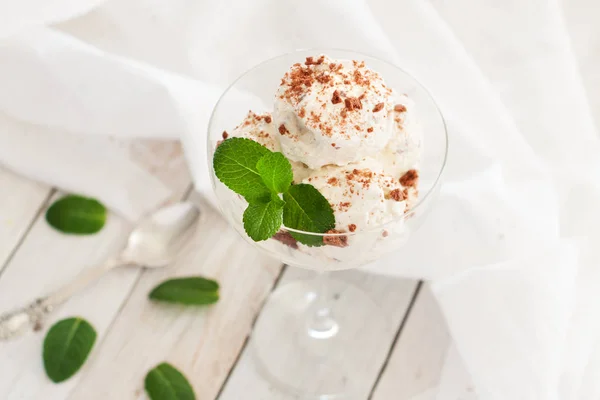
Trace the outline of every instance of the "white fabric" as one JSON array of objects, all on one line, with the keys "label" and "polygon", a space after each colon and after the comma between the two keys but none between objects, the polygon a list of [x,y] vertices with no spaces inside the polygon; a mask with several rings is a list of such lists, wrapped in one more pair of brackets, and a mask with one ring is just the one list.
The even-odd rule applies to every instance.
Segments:
[{"label": "white fabric", "polygon": [[[447,320],[457,354],[473,380],[475,397],[482,399],[599,399],[600,393],[600,297],[600,253],[597,249],[600,215],[600,143],[593,121],[600,122],[600,3],[593,0],[447,0],[306,0],[204,1],[193,0],[5,0],[0,5],[0,129],[0,161],[10,169],[61,188],[96,196],[131,219],[159,204],[169,193],[163,185],[135,164],[109,136],[125,141],[136,137],[181,138],[198,191],[209,194],[204,145],[206,125],[214,103],[225,86],[246,69],[266,58],[298,48],[329,47],[352,49],[387,58],[406,69],[431,90],[447,119],[450,135],[450,155],[440,199],[425,224],[402,253],[371,266],[375,272],[433,280],[432,287]],[[452,382],[453,364],[448,363],[442,382]],[[446,383],[436,393],[437,399],[447,400]]]}]

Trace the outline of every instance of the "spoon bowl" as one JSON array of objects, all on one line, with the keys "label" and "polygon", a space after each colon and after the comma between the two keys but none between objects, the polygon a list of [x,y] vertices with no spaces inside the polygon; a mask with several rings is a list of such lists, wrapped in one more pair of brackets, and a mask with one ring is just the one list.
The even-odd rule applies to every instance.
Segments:
[{"label": "spoon bowl", "polygon": [[159,268],[168,265],[192,234],[200,213],[199,209],[190,202],[182,202],[159,210],[146,218],[131,232],[126,247],[123,251],[121,257],[124,264],[144,266],[150,268]]}]

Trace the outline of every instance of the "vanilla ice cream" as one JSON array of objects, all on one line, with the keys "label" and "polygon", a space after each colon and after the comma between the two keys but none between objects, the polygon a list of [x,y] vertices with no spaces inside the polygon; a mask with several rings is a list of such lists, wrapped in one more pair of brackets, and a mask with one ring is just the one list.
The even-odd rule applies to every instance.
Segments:
[{"label": "vanilla ice cream", "polygon": [[[250,110],[242,122],[230,132],[223,131],[223,139],[230,137],[240,137],[249,139],[257,142],[272,151],[277,152],[281,152],[281,147],[272,117],[270,113],[257,114]],[[294,177],[294,182],[297,183],[301,181],[309,175],[311,171],[304,164],[290,160],[292,166]]]},{"label": "vanilla ice cream", "polygon": [[294,183],[312,184],[329,202],[335,214],[335,234],[369,231],[361,236],[349,235],[330,242],[324,241],[328,246],[311,248],[296,242],[289,233],[281,232],[269,246],[289,246],[295,257],[318,255],[330,260],[348,261],[355,241],[362,244],[355,249],[360,252],[368,240],[372,249],[382,248],[403,239],[403,216],[416,204],[418,196],[418,172],[422,149],[422,133],[416,114],[414,102],[406,95],[397,93],[386,85],[382,77],[365,66],[364,62],[332,59],[322,55],[317,57],[309,57],[304,64],[294,64],[283,77],[276,94],[273,114],[266,113],[259,115],[250,111],[240,125],[228,133],[224,132],[223,137],[244,137],[258,142],[273,151],[281,152],[289,159],[294,171]]},{"label": "vanilla ice cream", "polygon": [[396,95],[394,101],[394,105],[389,117],[393,118],[392,131],[392,136],[386,147],[378,157],[383,162],[386,173],[396,176],[401,176],[408,170],[418,168],[422,152],[422,132],[421,127],[416,117],[415,106],[413,101],[405,95]]},{"label": "vanilla ice cream", "polygon": [[387,87],[379,74],[366,67],[364,62],[352,61],[335,61],[323,55],[316,58],[308,58],[305,64],[295,64],[284,76],[276,94],[273,117],[278,131],[282,152],[291,160],[301,162],[314,169],[330,164],[342,166],[377,154],[385,148],[392,136],[394,119],[392,113],[394,105],[392,100],[393,90]]},{"label": "vanilla ice cream", "polygon": [[382,163],[374,159],[366,159],[359,162],[343,166],[327,166],[313,172],[303,182],[312,185],[319,190],[332,206],[335,216],[336,225],[335,230],[342,232],[354,232],[358,230],[365,230],[382,225],[404,214],[409,194],[407,188],[403,187],[399,180],[385,173]]}]

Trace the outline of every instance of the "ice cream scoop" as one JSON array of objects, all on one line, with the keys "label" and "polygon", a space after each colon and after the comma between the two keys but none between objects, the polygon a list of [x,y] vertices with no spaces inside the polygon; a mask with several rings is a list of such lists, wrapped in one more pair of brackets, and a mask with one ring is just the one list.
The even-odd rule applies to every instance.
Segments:
[{"label": "ice cream scoop", "polygon": [[391,139],[394,120],[390,116],[394,106],[392,89],[387,87],[379,74],[367,68],[363,62],[342,60],[338,61],[323,56],[313,58],[309,57],[304,64],[296,63],[284,75],[275,97],[273,120],[277,128],[282,151],[290,160],[301,162],[314,169],[331,164],[340,166],[374,156],[383,150]]},{"label": "ice cream scoop", "polygon": [[[249,111],[245,118],[239,125],[229,132],[223,132],[223,139],[231,137],[240,137],[249,139],[257,142],[266,147],[271,151],[280,152],[281,148],[276,128],[270,113],[257,114],[251,111]],[[294,178],[294,182],[300,182],[312,172],[303,163],[290,160],[292,167]]]},{"label": "ice cream scoop", "polygon": [[390,117],[393,121],[391,138],[387,145],[378,158],[384,163],[384,167],[387,173],[396,177],[400,177],[409,170],[417,168],[421,159],[422,149],[422,130],[418,120],[414,102],[410,98],[405,95],[396,95],[394,101],[394,105],[390,113]]},{"label": "ice cream scoop", "polygon": [[382,163],[374,159],[366,159],[360,162],[344,166],[327,166],[315,171],[305,179],[304,183],[310,184],[319,190],[332,206],[335,215],[336,225],[336,230],[343,232],[352,232],[382,225],[405,213],[408,190],[403,187],[399,180],[385,173]]}]

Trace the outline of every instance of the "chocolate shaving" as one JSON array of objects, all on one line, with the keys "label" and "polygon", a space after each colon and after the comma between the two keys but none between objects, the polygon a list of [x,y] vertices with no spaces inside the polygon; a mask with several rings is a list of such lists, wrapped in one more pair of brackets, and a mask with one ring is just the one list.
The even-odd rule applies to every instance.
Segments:
[{"label": "chocolate shaving", "polygon": [[294,249],[298,249],[298,246],[297,241],[290,233],[286,231],[280,230],[273,237],[273,239],[277,240],[286,245]]},{"label": "chocolate shaving", "polygon": [[398,104],[394,106],[394,111],[399,112],[405,112],[407,110],[405,106],[401,104]]},{"label": "chocolate shaving", "polygon": [[318,74],[315,79],[320,83],[324,84],[330,82],[332,78],[330,75],[323,73]]},{"label": "chocolate shaving", "polygon": [[357,109],[362,109],[362,104],[360,100],[358,98],[354,97],[349,97],[345,99],[345,106],[348,111],[359,110]]},{"label": "chocolate shaving", "polygon": [[229,135],[226,131],[223,131],[222,135],[223,139],[227,139]]},{"label": "chocolate shaving", "polygon": [[290,133],[289,132],[285,126],[284,124],[281,124],[278,129],[278,130],[281,135],[285,135]]},{"label": "chocolate shaving", "polygon": [[314,57],[306,57],[305,65],[309,66],[310,65],[319,65],[323,63],[325,58],[324,55],[322,55],[316,60],[315,61]]},{"label": "chocolate shaving", "polygon": [[367,132],[372,133],[374,129],[373,127],[369,127],[367,130]]},{"label": "chocolate shaving", "polygon": [[356,69],[355,71],[354,69],[353,75],[355,83],[362,86],[368,85],[370,83],[369,80],[364,77],[358,69]]},{"label": "chocolate shaving", "polygon": [[267,123],[271,123],[272,121],[272,120],[271,116],[267,115],[264,118],[265,122]]},{"label": "chocolate shaving", "polygon": [[378,103],[378,105],[377,103],[373,109],[373,112],[377,112],[381,111],[384,107],[384,103]]},{"label": "chocolate shaving", "polygon": [[337,90],[336,89],[333,93],[331,101],[333,104],[337,104],[342,102],[343,101],[339,91]]},{"label": "chocolate shaving", "polygon": [[[348,246],[348,237],[344,235],[339,235],[341,236],[324,236],[323,239],[323,243],[326,245],[334,246],[339,247],[344,247]],[[332,230],[327,231],[326,234],[336,234],[343,233],[332,228]]]},{"label": "chocolate shaving", "polygon": [[349,227],[348,228],[350,232],[355,232],[357,227],[356,224],[351,224],[347,226]]},{"label": "chocolate shaving", "polygon": [[405,198],[403,191],[402,191],[399,189],[394,189],[389,193],[389,197],[396,201],[403,201]]},{"label": "chocolate shaving", "polygon": [[400,178],[400,182],[404,187],[416,186],[419,178],[418,170],[412,169],[408,171]]}]

